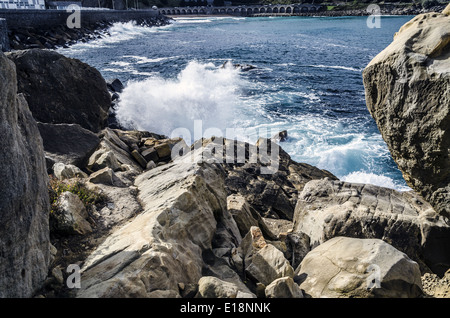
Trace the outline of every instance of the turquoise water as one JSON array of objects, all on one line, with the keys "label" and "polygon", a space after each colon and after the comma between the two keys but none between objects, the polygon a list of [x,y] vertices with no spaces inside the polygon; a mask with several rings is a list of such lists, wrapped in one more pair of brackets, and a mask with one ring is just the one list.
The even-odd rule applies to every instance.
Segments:
[{"label": "turquoise water", "polygon": [[[290,138],[281,145],[296,161],[308,163],[330,171],[343,180],[376,184],[401,190],[408,189],[379,132],[365,105],[362,71],[372,58],[388,45],[399,28],[413,17],[399,16],[381,17],[381,28],[368,28],[365,17],[334,17],[226,18],[179,18],[172,25],[156,28],[144,28],[131,23],[116,24],[109,30],[110,36],[86,44],[81,43],[59,52],[79,59],[97,68],[105,78],[118,78],[127,84],[116,113],[122,123],[138,128],[168,135],[178,128],[186,128],[191,134],[187,141],[191,142],[199,136],[199,130],[207,136],[221,133],[229,138],[228,130],[237,134],[239,139],[255,141],[258,137],[286,129]],[[246,71],[229,67],[230,64],[250,64],[256,68]],[[226,61],[232,62],[223,68]]]}]

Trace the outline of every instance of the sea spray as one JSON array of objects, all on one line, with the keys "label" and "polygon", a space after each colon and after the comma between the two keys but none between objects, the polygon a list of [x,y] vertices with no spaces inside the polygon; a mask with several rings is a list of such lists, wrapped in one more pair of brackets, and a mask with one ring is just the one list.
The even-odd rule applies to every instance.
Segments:
[{"label": "sea spray", "polygon": [[153,76],[141,81],[129,81],[121,96],[116,115],[118,120],[122,125],[142,130],[152,131],[168,135],[177,128],[187,128],[193,135],[194,121],[201,120],[205,129],[214,127],[224,131],[230,125],[239,100],[239,92],[245,81],[239,77],[239,71],[233,67],[218,67],[211,63],[204,64],[191,60],[176,78],[166,79],[159,76]]}]

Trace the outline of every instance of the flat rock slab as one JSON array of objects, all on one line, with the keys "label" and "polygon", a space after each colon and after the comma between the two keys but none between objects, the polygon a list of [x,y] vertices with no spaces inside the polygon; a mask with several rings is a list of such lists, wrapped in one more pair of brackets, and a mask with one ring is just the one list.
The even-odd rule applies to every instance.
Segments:
[{"label": "flat rock slab", "polygon": [[202,276],[203,259],[202,252],[211,249],[211,241],[216,230],[217,218],[226,211],[226,195],[222,172],[219,166],[189,162],[180,160],[173,163],[155,168],[138,176],[135,182],[139,192],[138,199],[142,204],[143,212],[130,221],[113,232],[86,260],[82,269],[82,287],[77,297],[149,297],[166,294],[156,291],[170,291],[174,296],[179,294],[179,284],[196,284]]},{"label": "flat rock slab", "polygon": [[325,297],[340,298],[355,297],[360,298],[375,297],[398,298],[414,298],[422,295],[422,287],[420,271],[417,263],[413,261],[405,254],[379,239],[361,239],[341,237],[337,237],[328,241],[309,252],[302,262],[296,273],[301,281],[300,286],[306,294],[316,298]]}]

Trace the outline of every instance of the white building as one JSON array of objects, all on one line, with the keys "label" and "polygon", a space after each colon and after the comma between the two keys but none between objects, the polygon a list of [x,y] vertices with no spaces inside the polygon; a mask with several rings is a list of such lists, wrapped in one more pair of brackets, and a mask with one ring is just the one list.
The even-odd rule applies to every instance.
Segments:
[{"label": "white building", "polygon": [[67,10],[69,6],[74,5],[75,5],[81,8],[82,6],[82,2],[80,1],[47,1],[47,3],[48,9]]},{"label": "white building", "polygon": [[45,9],[45,0],[0,0],[0,9]]}]

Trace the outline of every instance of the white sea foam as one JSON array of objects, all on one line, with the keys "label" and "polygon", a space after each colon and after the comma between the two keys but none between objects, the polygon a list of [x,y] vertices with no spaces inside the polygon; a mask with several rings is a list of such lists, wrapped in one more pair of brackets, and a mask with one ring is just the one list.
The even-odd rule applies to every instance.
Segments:
[{"label": "white sea foam", "polygon": [[109,63],[109,64],[117,66],[126,67],[127,67],[131,64],[129,62],[121,61],[113,61]]},{"label": "white sea foam", "polygon": [[409,187],[402,185],[397,184],[393,179],[387,176],[379,175],[362,171],[356,171],[358,172],[353,172],[341,178],[342,181],[357,183],[371,184],[383,187],[394,189],[398,191],[407,191],[411,190]]},{"label": "white sea foam", "polygon": [[337,66],[319,65],[308,65],[311,67],[321,68],[334,69],[339,69],[351,71],[357,72],[361,72],[363,70],[361,69],[354,68],[352,67],[341,66]]},{"label": "white sea foam", "polygon": [[192,18],[175,18],[173,19],[177,22],[174,22],[178,24],[203,23],[209,23],[214,22],[210,19],[206,19]]},{"label": "white sea foam", "polygon": [[240,78],[238,70],[230,67],[220,68],[211,63],[203,64],[192,60],[174,79],[166,79],[159,76],[153,76],[142,81],[134,81],[128,82],[121,96],[117,113],[118,120],[125,125],[131,125],[138,129],[153,131],[169,135],[177,128],[187,128],[193,136],[194,120],[202,120],[204,129],[213,127],[225,130],[229,125],[230,119],[235,115],[234,111],[239,101],[239,94],[240,88],[244,84],[244,80]]},{"label": "white sea foam", "polygon": [[87,50],[91,48],[108,47],[109,45],[136,38],[136,37],[143,36],[153,33],[164,32],[169,32],[170,24],[165,26],[154,27],[150,27],[138,25],[135,21],[131,21],[127,22],[117,22],[110,26],[103,37],[90,41],[87,43],[80,42],[75,44],[68,49],[59,49],[59,51],[64,52],[69,49],[71,53],[76,52],[82,52]]},{"label": "white sea foam", "polygon": [[178,56],[169,57],[155,58],[151,59],[147,57],[143,56],[125,55],[124,54],[123,58],[130,58],[134,59],[136,64],[137,64],[158,63],[167,60],[169,60],[178,58]]}]

